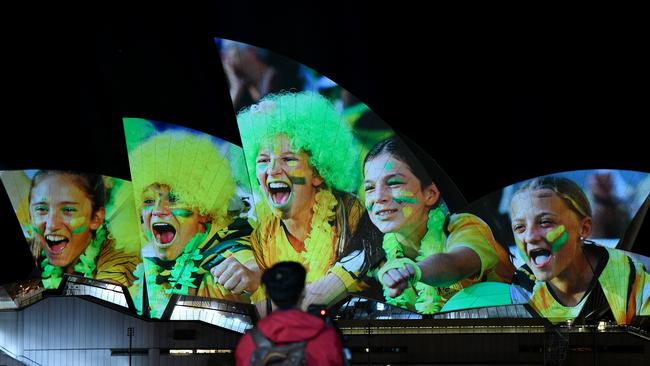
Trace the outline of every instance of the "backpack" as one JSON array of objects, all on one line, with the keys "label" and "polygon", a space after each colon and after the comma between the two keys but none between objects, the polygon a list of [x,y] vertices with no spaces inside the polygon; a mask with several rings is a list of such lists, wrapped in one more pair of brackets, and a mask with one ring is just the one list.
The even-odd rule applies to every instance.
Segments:
[{"label": "backpack", "polygon": [[250,366],[259,366],[274,365],[281,366],[306,365],[305,350],[307,341],[288,343],[281,346],[276,345],[263,335],[257,328],[253,328],[250,332],[253,340],[256,345],[256,349],[252,353],[250,357]]}]

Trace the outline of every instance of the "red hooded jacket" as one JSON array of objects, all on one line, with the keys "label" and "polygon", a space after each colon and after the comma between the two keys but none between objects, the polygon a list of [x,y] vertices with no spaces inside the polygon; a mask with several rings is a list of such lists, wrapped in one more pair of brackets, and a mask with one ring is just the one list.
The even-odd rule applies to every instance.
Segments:
[{"label": "red hooded jacket", "polygon": [[[295,309],[289,310],[276,310],[258,323],[257,327],[268,339],[277,344],[283,344],[307,340],[306,351],[307,366],[333,365],[338,366],[343,364],[342,343],[335,329],[328,325],[321,319],[308,313]],[[251,353],[255,350],[256,346],[250,334],[245,334],[240,340],[237,346],[235,355],[237,366],[249,366]]]}]

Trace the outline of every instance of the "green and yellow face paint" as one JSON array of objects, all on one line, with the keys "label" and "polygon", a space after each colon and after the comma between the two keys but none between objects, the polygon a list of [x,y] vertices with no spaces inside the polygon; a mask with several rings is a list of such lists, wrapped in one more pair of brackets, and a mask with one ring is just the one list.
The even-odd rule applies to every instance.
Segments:
[{"label": "green and yellow face paint", "polygon": [[568,242],[569,234],[566,230],[565,225],[561,225],[556,228],[550,231],[546,235],[546,239],[549,244],[551,244],[551,249],[552,253],[556,253]]},{"label": "green and yellow face paint", "polygon": [[524,261],[528,261],[529,258],[528,257],[526,253],[526,250],[525,245],[523,241],[517,238],[515,238],[515,242],[518,250],[521,257]]},{"label": "green and yellow face paint", "polygon": [[82,233],[87,230],[87,218],[82,216],[78,217],[75,217],[70,220],[70,226],[72,230],[72,234],[78,234]]}]

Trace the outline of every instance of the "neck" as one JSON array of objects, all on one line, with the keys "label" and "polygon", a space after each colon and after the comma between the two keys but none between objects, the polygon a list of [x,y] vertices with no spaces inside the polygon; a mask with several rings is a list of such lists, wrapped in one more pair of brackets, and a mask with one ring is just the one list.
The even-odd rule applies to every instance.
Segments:
[{"label": "neck", "polygon": [[[416,227],[415,227],[410,230],[406,230],[405,232],[397,232],[396,236],[400,244],[405,248],[409,248],[415,250],[416,252],[420,250],[422,240],[427,232],[427,219],[421,221]],[[428,218],[426,215],[425,218]]]},{"label": "neck", "polygon": [[313,210],[316,203],[315,200],[315,194],[312,194],[308,201],[309,203],[309,208],[302,210],[296,210],[297,214],[292,217],[282,220],[288,232],[294,237],[303,243],[311,231],[311,222],[313,215]]},{"label": "neck", "polygon": [[595,274],[592,269],[596,267],[597,261],[594,255],[585,251],[578,254],[572,264],[561,273],[550,281],[548,283],[553,290],[555,295],[562,305],[569,306],[575,306],[580,302],[589,288]]},{"label": "neck", "polygon": [[74,261],[69,265],[64,267],[62,267],[63,272],[69,274],[75,272],[75,266],[78,261],[78,259]]}]

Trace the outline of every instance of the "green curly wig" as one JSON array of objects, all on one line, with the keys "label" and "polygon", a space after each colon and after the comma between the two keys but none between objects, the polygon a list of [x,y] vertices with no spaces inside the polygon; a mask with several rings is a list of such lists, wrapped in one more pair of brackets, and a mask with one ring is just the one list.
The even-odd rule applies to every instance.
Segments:
[{"label": "green curly wig", "polygon": [[319,94],[311,92],[301,92],[297,93],[282,93],[268,95],[257,104],[245,109],[239,113],[237,118],[250,177],[256,177],[256,160],[260,147],[264,144],[273,143],[276,136],[283,135],[287,136],[294,151],[304,150],[310,157],[310,164],[324,180],[328,187],[347,192],[356,192],[360,183],[360,148],[349,127],[328,100]]},{"label": "green curly wig", "polygon": [[134,189],[138,211],[142,210],[142,202],[141,195],[148,186],[155,183],[169,186],[184,203],[196,210],[202,215],[209,215],[214,219],[225,218],[228,206],[235,193],[235,185],[228,162],[220,152],[215,144],[207,137],[180,131],[167,131],[151,137],[128,153]]}]

